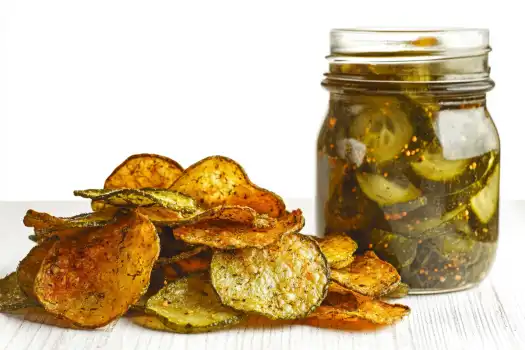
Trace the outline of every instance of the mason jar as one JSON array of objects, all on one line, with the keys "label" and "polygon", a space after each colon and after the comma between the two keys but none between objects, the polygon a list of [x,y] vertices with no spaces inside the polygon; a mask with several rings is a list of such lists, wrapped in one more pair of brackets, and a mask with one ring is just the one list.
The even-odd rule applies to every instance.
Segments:
[{"label": "mason jar", "polygon": [[331,32],[331,52],[328,57],[329,69],[322,84],[329,92],[329,107],[318,137],[317,150],[317,217],[318,231],[327,235],[343,232],[351,236],[358,244],[360,251],[373,250],[380,257],[395,266],[412,293],[433,293],[465,289],[476,285],[486,277],[494,260],[498,238],[500,150],[498,133],[486,106],[486,93],[495,86],[489,75],[489,32],[482,29],[462,29],[419,31],[403,31],[338,29]]}]

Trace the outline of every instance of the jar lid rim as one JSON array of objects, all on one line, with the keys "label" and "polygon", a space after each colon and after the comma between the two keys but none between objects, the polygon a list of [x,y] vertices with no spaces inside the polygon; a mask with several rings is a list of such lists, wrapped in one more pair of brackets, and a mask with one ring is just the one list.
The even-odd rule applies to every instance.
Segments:
[{"label": "jar lid rim", "polygon": [[331,55],[369,56],[389,56],[394,57],[398,55],[408,56],[412,54],[420,56],[448,56],[452,57],[485,54],[490,51],[489,40],[489,30],[482,28],[337,28],[330,31],[330,47]]}]

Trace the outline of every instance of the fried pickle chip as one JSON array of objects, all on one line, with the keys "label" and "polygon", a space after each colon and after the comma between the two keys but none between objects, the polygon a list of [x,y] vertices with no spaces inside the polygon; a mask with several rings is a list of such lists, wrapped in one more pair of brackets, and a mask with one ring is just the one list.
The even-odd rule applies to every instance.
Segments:
[{"label": "fried pickle chip", "polygon": [[200,253],[209,249],[207,246],[198,246],[193,249],[188,251],[180,252],[182,253],[169,257],[160,257],[155,263],[155,267],[159,267],[164,265],[171,264],[185,260],[190,258]]},{"label": "fried pickle chip", "polygon": [[15,312],[24,309],[39,305],[35,301],[27,297],[20,288],[18,284],[17,274],[14,272],[0,279],[0,312]]},{"label": "fried pickle chip", "polygon": [[390,304],[377,300],[372,299],[361,303],[353,309],[347,304],[340,306],[319,306],[309,317],[319,320],[336,321],[343,324],[347,322],[355,322],[359,320],[365,320],[377,325],[390,325],[400,320],[404,317],[409,314],[410,310],[408,306],[397,304]]},{"label": "fried pickle chip", "polygon": [[184,171],[183,167],[175,161],[167,157],[154,154],[136,154],[129,157],[114,170],[106,180],[104,186],[105,189],[133,188],[161,188],[165,189],[169,188]]},{"label": "fried pickle chip", "polygon": [[24,217],[23,222],[25,226],[43,230],[57,230],[76,227],[96,227],[103,226],[113,221],[119,209],[117,208],[106,208],[105,210],[89,213],[76,215],[71,217],[56,217],[47,213],[44,213],[33,210],[28,210]]},{"label": "fried pickle chip", "polygon": [[402,282],[398,284],[398,285],[395,289],[383,296],[385,298],[393,298],[391,299],[398,298],[402,298],[408,295],[409,291],[410,288],[409,288],[408,284]]},{"label": "fried pickle chip", "polygon": [[212,258],[212,253],[209,249],[187,259],[185,259],[177,262],[173,264],[179,276],[184,276],[195,273],[209,270]]},{"label": "fried pickle chip", "polygon": [[257,248],[248,248],[233,250],[216,251],[213,255],[210,272],[213,285],[223,304],[242,311],[257,313],[272,319],[295,319],[304,317],[314,310],[322,301],[326,295],[330,274],[328,264],[317,243],[311,237],[294,233],[282,236],[280,241],[261,249]]},{"label": "fried pickle chip", "polygon": [[393,266],[386,262],[381,260],[371,251],[367,251],[363,256],[357,256],[354,260],[351,265],[343,269],[332,269],[330,278],[334,281],[351,290],[364,295],[372,297],[378,297],[389,293],[397,287],[401,279],[399,274]]},{"label": "fried pickle chip", "polygon": [[173,233],[175,237],[191,244],[200,244],[219,249],[233,249],[251,247],[261,248],[274,243],[284,234],[293,233],[300,231],[304,225],[304,219],[301,210],[296,210],[278,219],[274,219],[264,215],[258,215],[255,213],[253,221],[244,223],[235,221],[235,218],[243,216],[248,208],[244,207],[233,207],[224,209],[221,216],[211,220],[204,220],[192,225],[182,226],[174,229]]},{"label": "fried pickle chip", "polygon": [[50,312],[68,319],[81,327],[94,328],[103,326],[125,313],[131,305],[137,302],[148,286],[153,265],[159,254],[159,240],[154,225],[144,216],[132,211],[124,215],[120,216],[115,223],[93,230],[88,233],[57,241],[45,259],[35,280],[34,291],[40,303]]},{"label": "fried pickle chip", "polygon": [[222,305],[215,293],[207,275],[205,274],[194,274],[170,283],[149,299],[146,304],[146,312],[153,314],[160,318],[166,326],[175,332],[186,333],[197,333],[206,332],[218,329],[222,329],[236,324],[243,320],[243,313]]},{"label": "fried pickle chip", "polygon": [[87,190],[78,190],[74,191],[74,195],[99,201],[118,207],[149,207],[156,206],[165,208],[180,212],[182,214],[193,214],[200,210],[194,199],[183,194],[169,190],[157,189],[89,189]]},{"label": "fried pickle chip", "polygon": [[36,299],[36,296],[33,291],[34,283],[36,277],[44,260],[55,243],[55,240],[47,240],[33,247],[25,258],[18,264],[17,273],[18,283],[22,291],[29,297]]},{"label": "fried pickle chip", "polygon": [[343,268],[351,264],[354,259],[354,253],[357,249],[357,243],[354,241],[347,235],[343,233],[335,234],[322,238],[318,238],[319,245],[329,264],[333,268],[338,269]]},{"label": "fried pickle chip", "polygon": [[281,197],[274,193],[259,187],[251,182],[243,168],[233,160],[222,156],[213,156],[204,159],[187,168],[181,176],[169,189],[180,192],[194,198],[200,203],[209,208],[224,205],[235,205],[251,207],[259,213],[268,215],[272,217],[280,217],[285,212],[285,205]]},{"label": "fried pickle chip", "polygon": [[161,331],[172,332],[174,331],[168,327],[163,323],[161,319],[153,315],[141,314],[130,315],[130,320],[134,323],[138,325],[149,329]]}]

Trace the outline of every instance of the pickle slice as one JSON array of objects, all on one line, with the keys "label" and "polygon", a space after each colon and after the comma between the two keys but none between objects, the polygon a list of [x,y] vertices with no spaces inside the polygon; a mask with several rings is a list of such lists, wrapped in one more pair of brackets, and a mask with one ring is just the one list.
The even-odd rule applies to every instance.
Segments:
[{"label": "pickle slice", "polygon": [[95,201],[101,201],[115,206],[128,207],[145,207],[158,206],[177,211],[183,214],[192,214],[199,211],[199,207],[193,198],[180,193],[168,190],[158,189],[90,189],[86,190],[75,190],[73,195],[91,199]]},{"label": "pickle slice", "polygon": [[31,307],[38,306],[38,304],[33,300],[29,298],[23,293],[18,284],[17,274],[14,272],[0,279],[0,312],[15,312],[21,309],[25,309]]},{"label": "pickle slice", "polygon": [[195,274],[168,284],[146,302],[146,312],[153,314],[160,318],[167,327],[175,332],[184,333],[200,333],[225,328],[236,324],[243,320],[243,314],[221,304],[214,291],[208,277],[204,274]]},{"label": "pickle slice", "polygon": [[433,216],[420,216],[416,213],[415,218],[408,220],[389,221],[393,232],[402,234],[412,238],[419,239],[423,233],[424,238],[427,238],[443,234],[447,232],[444,225],[446,225],[454,219],[458,218],[462,218],[467,207],[464,203],[440,216],[439,215]]},{"label": "pickle slice", "polygon": [[485,187],[479,192],[471,198],[470,203],[472,209],[480,221],[485,224],[489,222],[494,215],[496,211],[498,206],[499,184],[499,175],[500,177],[499,165],[497,165],[493,172],[490,176]]},{"label": "pickle slice", "polygon": [[379,229],[373,229],[371,233],[372,249],[383,259],[391,263],[398,270],[411,264],[414,260],[416,256],[418,243],[417,240],[408,238],[397,234]]},{"label": "pickle slice", "polygon": [[390,264],[381,260],[371,251],[367,251],[364,256],[357,256],[354,261],[349,267],[342,269],[332,269],[331,274],[331,279],[345,287],[355,292],[372,297],[378,297],[387,294],[396,288],[401,279],[395,268]]},{"label": "pickle slice", "polygon": [[259,215],[255,214],[253,221],[248,223],[235,222],[236,218],[230,221],[229,217],[236,216],[238,212],[242,212],[243,207],[234,207],[224,211],[224,220],[206,220],[192,225],[182,226],[172,230],[175,237],[191,244],[201,244],[220,249],[232,249],[250,247],[256,247],[260,248],[275,243],[282,235],[300,231],[304,224],[304,219],[301,210],[295,210],[278,219],[274,219],[265,215]]},{"label": "pickle slice", "polygon": [[367,152],[379,163],[391,160],[397,155],[400,154],[405,145],[410,143],[410,140],[413,134],[413,128],[408,115],[402,106],[400,100],[392,97],[378,96],[368,97],[361,97],[363,103],[356,103],[354,110],[357,112],[349,128],[351,137],[365,144],[367,148]]},{"label": "pickle slice", "polygon": [[325,256],[330,267],[335,268],[343,268],[351,264],[354,259],[354,253],[357,249],[357,243],[344,233],[339,233],[337,234],[332,234],[327,237],[317,239],[322,252]]},{"label": "pickle slice", "polygon": [[466,159],[452,160],[447,160],[443,157],[441,148],[435,151],[429,149],[422,153],[419,160],[410,164],[415,173],[427,179],[440,182],[449,181],[459,176],[464,173],[470,160]]},{"label": "pickle slice", "polygon": [[36,300],[36,296],[33,290],[35,280],[37,275],[44,260],[55,243],[55,240],[47,240],[33,247],[24,259],[19,264],[17,270],[18,283],[22,291],[28,296]]},{"label": "pickle slice", "polygon": [[305,317],[321,304],[327,293],[330,272],[327,262],[318,245],[312,238],[299,234],[289,234],[282,237],[278,243],[261,249],[249,248],[230,251],[218,251],[214,253],[211,265],[211,271],[212,283],[223,304],[242,311],[258,313],[271,319],[296,319]]},{"label": "pickle slice", "polygon": [[408,295],[409,291],[410,288],[408,284],[401,282],[396,288],[387,294],[382,297],[385,298],[402,298]]},{"label": "pickle slice", "polygon": [[376,202],[382,206],[387,206],[411,201],[416,199],[421,195],[421,191],[412,184],[408,183],[404,186],[389,180],[381,175],[369,173],[358,173],[356,176],[360,187],[367,197]]},{"label": "pickle slice", "polygon": [[145,328],[160,331],[173,332],[173,330],[168,327],[163,323],[161,319],[153,315],[139,314],[135,314],[130,317],[130,320],[134,323]]}]

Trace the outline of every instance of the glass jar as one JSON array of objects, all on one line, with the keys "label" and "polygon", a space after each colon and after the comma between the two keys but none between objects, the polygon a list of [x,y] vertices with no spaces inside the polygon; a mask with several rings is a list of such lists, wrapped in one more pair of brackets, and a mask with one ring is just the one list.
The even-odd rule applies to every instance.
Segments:
[{"label": "glass jar", "polygon": [[361,251],[372,250],[396,267],[412,293],[433,293],[464,289],[476,285],[487,275],[494,260],[498,238],[499,175],[500,170],[499,135],[486,107],[486,94],[495,85],[489,77],[488,52],[488,30],[464,29],[421,31],[378,31],[341,29],[331,31],[331,54],[328,58],[330,68],[322,85],[330,92],[328,112],[318,136],[317,209],[318,232],[328,235],[344,231],[357,241]]}]

